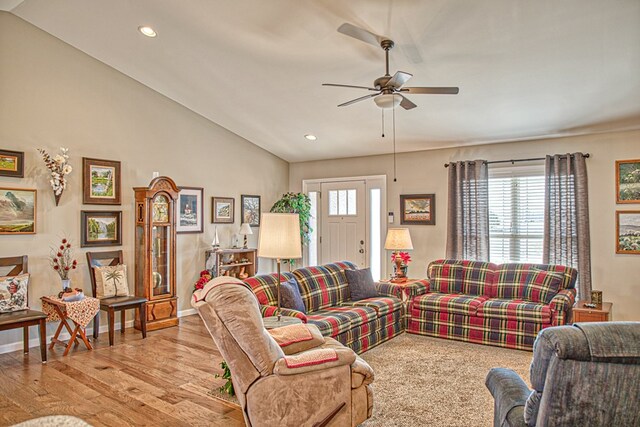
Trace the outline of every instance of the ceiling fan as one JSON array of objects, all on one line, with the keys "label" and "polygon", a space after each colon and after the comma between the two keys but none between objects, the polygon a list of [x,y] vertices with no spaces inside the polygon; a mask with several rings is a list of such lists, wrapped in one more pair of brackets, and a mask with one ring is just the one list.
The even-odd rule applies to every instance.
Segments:
[{"label": "ceiling fan", "polygon": [[384,109],[397,107],[399,105],[407,110],[417,107],[416,105],[402,94],[450,94],[454,95],[459,93],[459,87],[402,87],[413,75],[398,70],[392,77],[389,73],[389,52],[394,46],[394,41],[388,38],[376,34],[348,23],[344,23],[338,28],[338,32],[376,46],[380,46],[385,52],[386,71],[384,76],[377,78],[374,82],[372,87],[338,84],[324,83],[323,86],[345,87],[350,88],[364,89],[375,92],[346,102],[338,105],[338,107],[347,106],[368,99],[373,98],[377,106]]}]

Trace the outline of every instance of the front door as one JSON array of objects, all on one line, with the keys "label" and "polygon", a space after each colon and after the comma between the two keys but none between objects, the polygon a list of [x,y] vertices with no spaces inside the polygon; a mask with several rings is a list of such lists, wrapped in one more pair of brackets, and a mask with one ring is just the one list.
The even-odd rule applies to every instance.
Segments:
[{"label": "front door", "polygon": [[321,238],[321,264],[339,261],[351,261],[360,268],[365,268],[367,264],[367,243],[365,201],[365,180],[358,181],[328,182],[321,184],[322,217]]}]

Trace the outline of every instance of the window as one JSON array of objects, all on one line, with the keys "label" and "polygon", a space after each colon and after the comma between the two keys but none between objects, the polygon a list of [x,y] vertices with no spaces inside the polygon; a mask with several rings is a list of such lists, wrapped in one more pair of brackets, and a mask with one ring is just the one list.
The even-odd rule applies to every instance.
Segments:
[{"label": "window", "polygon": [[345,190],[333,190],[329,191],[329,215],[336,216],[357,215],[356,191],[355,189],[349,189]]},{"label": "window", "polygon": [[490,243],[490,261],[496,263],[519,262],[542,263],[542,257],[544,230],[545,198],[545,190],[544,165],[529,166],[497,167],[489,169],[489,211]]},{"label": "window", "polygon": [[310,234],[310,240],[308,246],[308,265],[314,266],[318,264],[318,225],[317,221],[318,215],[318,192],[314,191],[310,191],[308,194],[310,201],[311,206],[310,213],[309,225],[312,230]]},{"label": "window", "polygon": [[370,246],[369,250],[370,254],[370,266],[373,279],[376,281],[380,280],[381,276],[381,195],[381,188],[370,188],[370,220],[371,224],[370,231]]}]

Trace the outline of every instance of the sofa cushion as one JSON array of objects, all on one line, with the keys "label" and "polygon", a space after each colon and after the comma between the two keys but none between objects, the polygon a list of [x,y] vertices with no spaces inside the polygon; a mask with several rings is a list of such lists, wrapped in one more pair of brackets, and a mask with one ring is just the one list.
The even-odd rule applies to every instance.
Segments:
[{"label": "sofa cushion", "polygon": [[504,299],[492,298],[484,301],[477,309],[477,316],[485,318],[496,318],[524,322],[547,323],[551,323],[551,311],[549,305],[514,299]]},{"label": "sofa cushion", "polygon": [[306,314],[306,309],[303,302],[298,286],[297,281],[293,278],[280,284],[281,300],[281,307],[287,308],[299,311]]},{"label": "sofa cushion", "polygon": [[307,316],[307,322],[316,325],[324,336],[329,336],[334,337],[352,328],[359,326],[376,318],[377,314],[373,308],[367,307],[332,307],[317,311]]},{"label": "sofa cushion", "polygon": [[413,307],[420,310],[427,310],[437,312],[442,312],[462,314],[471,316],[476,315],[477,309],[482,302],[486,300],[486,297],[455,294],[435,293],[430,293],[413,298]]},{"label": "sofa cushion", "polygon": [[508,299],[519,298],[521,294],[527,278],[530,268],[557,273],[562,275],[563,279],[559,289],[568,289],[574,287],[577,276],[577,272],[574,268],[558,265],[535,264],[519,263],[506,263],[498,266],[496,280],[496,297]]},{"label": "sofa cushion", "polygon": [[369,298],[356,301],[349,301],[341,303],[340,305],[346,307],[368,307],[374,309],[378,317],[386,315],[402,308],[402,302],[400,299],[392,297],[376,297],[374,298]]},{"label": "sofa cushion", "polygon": [[462,288],[463,270],[461,261],[451,260],[440,260],[430,263],[428,269],[428,275],[430,286],[429,288],[431,292],[450,294],[460,293]]},{"label": "sofa cushion", "polygon": [[463,276],[462,285],[460,293],[467,295],[483,295],[489,297],[495,297],[495,273],[498,267],[497,265],[492,263],[479,261],[472,261],[466,260],[462,261],[463,271]]},{"label": "sofa cushion", "polygon": [[292,272],[298,282],[303,300],[308,312],[312,312],[336,305],[341,302],[347,299],[348,293],[348,284],[344,271],[345,267],[350,269],[353,264],[347,263],[335,263],[322,266],[308,267],[297,269]]},{"label": "sofa cushion", "polygon": [[[246,285],[250,286],[253,292],[256,296],[260,304],[265,305],[277,305],[277,290],[276,286],[277,280],[276,278],[277,274],[270,274],[266,275],[260,275],[248,278],[243,281]],[[290,273],[286,272],[281,274],[281,281],[288,281],[295,277]]]},{"label": "sofa cushion", "polygon": [[360,300],[368,298],[377,297],[378,293],[374,283],[370,268],[365,269],[351,270],[344,270],[347,279],[350,292],[350,296],[352,301]]},{"label": "sofa cushion", "polygon": [[552,271],[541,270],[536,268],[531,268],[528,273],[525,279],[524,285],[521,289],[520,298],[528,301],[549,304],[550,302],[560,289],[563,279],[563,275]]}]

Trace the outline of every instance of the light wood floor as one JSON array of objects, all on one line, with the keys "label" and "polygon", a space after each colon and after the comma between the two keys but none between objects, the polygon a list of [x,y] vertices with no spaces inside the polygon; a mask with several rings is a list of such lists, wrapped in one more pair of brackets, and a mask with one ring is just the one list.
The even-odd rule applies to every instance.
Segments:
[{"label": "light wood floor", "polygon": [[222,359],[199,317],[195,315],[181,318],[179,327],[150,332],[144,341],[138,331],[129,328],[123,336],[117,331],[114,347],[108,347],[108,336],[102,333],[91,352],[80,347],[71,350],[68,356],[62,357],[63,347],[57,347],[48,353],[49,363],[41,365],[39,348],[32,348],[28,356],[20,352],[0,354],[0,425],[9,425],[40,416],[59,414],[74,415],[95,426],[151,425],[156,426],[244,426],[241,409],[207,395],[208,391],[223,384],[224,380],[213,376],[221,371],[219,364]]}]

